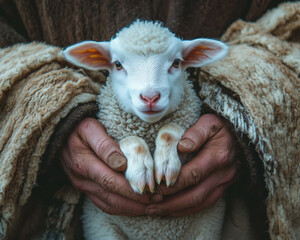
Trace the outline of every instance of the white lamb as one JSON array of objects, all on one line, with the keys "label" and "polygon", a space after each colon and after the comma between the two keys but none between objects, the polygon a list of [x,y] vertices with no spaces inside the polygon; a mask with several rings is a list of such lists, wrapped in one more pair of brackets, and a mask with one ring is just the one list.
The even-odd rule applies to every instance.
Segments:
[{"label": "white lamb", "polygon": [[[181,167],[181,162],[177,150],[177,145],[186,129],[196,122],[200,115],[201,104],[185,71],[187,67],[199,67],[222,58],[227,54],[228,48],[225,44],[219,41],[207,39],[197,39],[190,41],[184,41],[178,38],[166,28],[157,23],[137,20],[130,26],[121,30],[110,42],[99,42],[87,41],[71,46],[64,51],[65,56],[68,61],[78,66],[93,70],[107,69],[110,73],[106,85],[102,87],[99,99],[99,120],[107,130],[108,134],[119,142],[122,151],[127,159],[127,169],[125,175],[134,191],[141,194],[147,186],[152,193],[155,189],[155,182],[159,184],[164,177],[168,187],[175,183]],[[224,199],[219,200],[214,206],[200,213],[191,216],[178,218],[165,218],[145,216],[139,217],[112,216],[103,212],[87,199],[84,205],[83,221],[85,238],[93,240],[98,239],[216,239],[220,238],[225,208]]]}]

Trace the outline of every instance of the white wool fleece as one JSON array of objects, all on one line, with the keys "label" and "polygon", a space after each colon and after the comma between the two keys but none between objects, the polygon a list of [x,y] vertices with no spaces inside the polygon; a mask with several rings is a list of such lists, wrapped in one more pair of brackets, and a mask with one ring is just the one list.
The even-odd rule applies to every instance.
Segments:
[{"label": "white wool fleece", "polygon": [[132,53],[146,55],[151,53],[153,54],[157,54],[161,53],[166,52],[169,46],[168,42],[176,36],[170,32],[168,28],[162,27],[161,23],[157,22],[150,22],[137,20],[132,24],[128,27],[123,28],[115,37],[120,41],[121,44],[127,51]]},{"label": "white wool fleece", "polygon": [[[146,216],[137,217],[115,216],[104,213],[98,208],[87,198],[86,198],[82,215],[85,239],[90,240],[104,239],[107,240],[143,240],[156,239],[165,240],[169,239],[176,240],[205,239],[219,239],[221,234],[224,219],[225,209],[225,202],[223,198],[221,199],[211,207],[197,214],[185,217],[166,218]],[[198,120],[201,110],[201,102],[194,90],[191,82],[187,79],[184,84],[184,93],[180,103],[176,112],[172,113],[158,122],[151,124],[143,121],[134,115],[123,111],[113,92],[110,78],[108,78],[106,86],[102,87],[98,100],[100,110],[98,116],[99,121],[103,124],[108,133],[114,140],[118,141],[133,135],[144,138],[153,154],[155,146],[155,139],[160,128],[168,123],[173,122],[185,129],[189,128],[193,124]]]}]

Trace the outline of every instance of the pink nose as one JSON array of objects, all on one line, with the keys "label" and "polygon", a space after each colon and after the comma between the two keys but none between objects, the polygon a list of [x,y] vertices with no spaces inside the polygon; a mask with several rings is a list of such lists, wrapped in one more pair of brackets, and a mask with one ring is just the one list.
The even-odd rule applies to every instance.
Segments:
[{"label": "pink nose", "polygon": [[160,98],[160,94],[155,95],[154,97],[150,97],[144,96],[141,94],[140,93],[140,97],[147,105],[151,106],[156,104]]}]

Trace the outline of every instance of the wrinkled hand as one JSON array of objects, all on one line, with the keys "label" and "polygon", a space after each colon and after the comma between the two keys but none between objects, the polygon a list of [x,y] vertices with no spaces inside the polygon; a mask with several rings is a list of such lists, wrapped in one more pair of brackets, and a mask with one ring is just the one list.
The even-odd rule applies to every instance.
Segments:
[{"label": "wrinkled hand", "polygon": [[93,202],[97,206],[103,211],[110,214],[134,216],[145,214],[145,206],[151,202],[160,201],[162,197],[161,195],[155,195],[150,197],[149,195],[141,195],[134,193],[132,189],[122,173],[118,172],[126,170],[126,159],[120,150],[119,145],[110,138],[101,124],[96,120],[91,118],[87,118],[80,123],[70,136],[66,145],[62,150],[61,159],[61,163],[73,186],[78,190],[85,193]]},{"label": "wrinkled hand", "polygon": [[169,188],[160,185],[159,190],[165,195],[169,195],[160,203],[152,204],[145,209],[148,215],[176,216],[183,216],[198,212],[210,206],[221,197],[224,191],[234,180],[237,170],[233,160],[236,153],[236,145],[233,137],[230,132],[221,120],[215,115],[211,114],[207,114],[200,117],[196,124],[186,131],[178,145],[178,151],[187,153],[196,151],[200,149],[196,156],[182,167],[181,171],[176,183]]}]

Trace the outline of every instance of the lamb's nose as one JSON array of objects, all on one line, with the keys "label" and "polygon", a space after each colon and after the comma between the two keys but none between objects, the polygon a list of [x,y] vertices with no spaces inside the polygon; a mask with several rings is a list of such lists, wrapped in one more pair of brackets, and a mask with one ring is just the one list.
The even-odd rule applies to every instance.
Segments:
[{"label": "lamb's nose", "polygon": [[159,94],[156,95],[152,97],[142,96],[144,95],[140,94],[140,97],[143,101],[144,102],[148,105],[151,106],[158,102],[158,99],[159,101],[161,95]]}]

